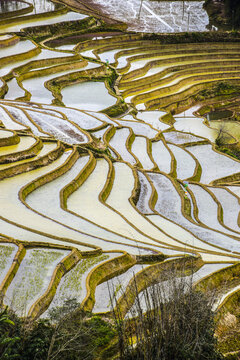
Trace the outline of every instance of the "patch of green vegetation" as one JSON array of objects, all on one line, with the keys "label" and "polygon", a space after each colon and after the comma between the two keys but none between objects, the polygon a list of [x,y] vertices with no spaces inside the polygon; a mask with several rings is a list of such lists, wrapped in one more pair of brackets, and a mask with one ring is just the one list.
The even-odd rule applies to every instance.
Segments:
[{"label": "patch of green vegetation", "polygon": [[217,84],[215,88],[216,95],[229,94],[240,91],[240,87],[232,84],[230,84],[226,82],[221,82]]},{"label": "patch of green vegetation", "polygon": [[[222,341],[220,341],[218,346],[219,350],[223,353],[238,351],[240,347],[240,332],[239,332],[235,330],[233,328],[231,333],[231,328],[229,331],[229,335],[224,337],[226,338]],[[238,357],[237,359],[239,359]]]},{"label": "patch of green vegetation", "polygon": [[87,325],[91,327],[95,333],[94,335],[98,335],[94,338],[94,345],[97,349],[97,347],[102,347],[106,346],[115,335],[115,332],[111,326],[101,319],[102,318],[98,316],[94,316],[88,321]]},{"label": "patch of green vegetation", "polygon": [[217,150],[230,156],[236,159],[240,160],[240,151],[236,152],[232,151],[227,148],[219,146],[217,146]]},{"label": "patch of green vegetation", "polygon": [[200,115],[201,116],[211,111],[212,109],[212,107],[208,105],[206,105],[202,106],[199,110],[198,108],[198,112]]},{"label": "patch of green vegetation", "polygon": [[203,101],[206,99],[214,98],[231,96],[236,95],[240,93],[240,86],[223,81],[224,82],[219,82],[208,88],[200,91],[195,95],[194,94],[193,98],[196,102]]},{"label": "patch of green vegetation", "polygon": [[115,70],[111,68],[112,72],[111,70],[111,75],[108,76],[106,80],[107,84],[111,90],[115,93],[114,86],[115,82],[118,77],[118,75]]},{"label": "patch of green vegetation", "polygon": [[12,254],[14,250],[14,247],[11,245],[0,245],[0,272],[2,272],[5,268],[7,265],[8,260],[9,258]]},{"label": "patch of green vegetation", "polygon": [[228,32],[215,32],[184,32],[180,33],[160,34],[154,34],[156,33],[148,34],[143,34],[143,40],[154,40],[163,44],[192,43],[216,42],[239,41],[240,37],[240,31]]},{"label": "patch of green vegetation", "polygon": [[8,313],[7,308],[5,309],[1,309],[0,314],[0,355],[2,360],[12,359],[16,357],[11,355],[12,350],[15,346],[17,342],[18,344],[20,340],[20,337],[10,334],[11,330],[15,325],[14,321],[9,317]]},{"label": "patch of green vegetation", "polygon": [[[67,313],[63,313],[55,324],[47,320],[40,320],[33,322],[27,321],[16,316],[11,310],[5,309],[0,309],[0,360],[8,360],[12,359],[21,360],[73,360],[86,359],[90,360],[99,359],[107,359],[100,356],[101,352],[112,340],[116,335],[113,325],[100,317],[94,316],[90,313],[81,312],[77,317],[75,313],[70,306]],[[65,307],[70,304],[66,302]]]},{"label": "patch of green vegetation", "polygon": [[116,335],[116,333],[112,324],[103,320],[101,317],[92,315],[90,312],[84,312],[82,311],[77,314],[69,309],[67,314],[62,313],[62,315],[57,322],[48,352],[50,355],[47,360],[55,359],[58,360],[72,360],[87,359],[92,360],[97,359],[101,359],[100,354],[103,348],[105,348]]},{"label": "patch of green vegetation", "polygon": [[240,353],[238,351],[236,354],[232,354],[226,355],[224,357],[225,360],[239,360]]},{"label": "patch of green vegetation", "polygon": [[128,106],[124,101],[123,99],[116,104],[108,108],[101,111],[103,113],[104,113],[110,117],[117,117],[121,115],[127,111],[128,107]]}]

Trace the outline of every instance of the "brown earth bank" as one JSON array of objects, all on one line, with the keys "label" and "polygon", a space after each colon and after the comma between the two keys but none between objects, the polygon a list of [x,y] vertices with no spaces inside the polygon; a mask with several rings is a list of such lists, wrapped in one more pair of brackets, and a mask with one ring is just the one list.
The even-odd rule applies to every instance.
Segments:
[{"label": "brown earth bank", "polygon": [[97,4],[92,0],[52,0],[55,2],[67,5],[68,6],[74,10],[85,13],[84,12],[97,18],[103,19],[106,23],[111,24],[117,24],[122,23],[119,21],[111,18],[106,15],[103,11],[102,7],[98,4]]}]

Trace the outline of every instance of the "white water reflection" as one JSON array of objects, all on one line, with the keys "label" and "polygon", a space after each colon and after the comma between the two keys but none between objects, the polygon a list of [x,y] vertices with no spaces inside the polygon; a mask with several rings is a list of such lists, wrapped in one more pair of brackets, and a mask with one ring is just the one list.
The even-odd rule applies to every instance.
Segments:
[{"label": "white water reflection", "polygon": [[205,125],[204,120],[203,118],[198,118],[193,116],[191,117],[181,117],[183,118],[178,117],[174,117],[176,121],[174,124],[174,127],[176,130],[190,133],[194,134],[200,137],[203,137],[208,139],[212,142],[214,142],[218,135],[217,131]]},{"label": "white water reflection", "polygon": [[[27,89],[31,94],[31,101],[38,102],[46,104],[51,104],[51,103],[54,98],[51,92],[46,88],[44,84],[48,81],[54,78],[55,78],[68,74],[78,71],[85,70],[99,66],[97,64],[89,62],[87,66],[84,68],[68,70],[57,72],[53,74],[39,77],[35,77],[25,80],[22,82],[25,89]],[[93,83],[93,87],[94,85],[96,83]]]},{"label": "white water reflection", "polygon": [[17,82],[16,78],[14,78],[8,82],[8,87],[7,98],[10,99],[16,99],[16,98],[24,96],[25,94],[24,90],[20,88]]},{"label": "white water reflection", "polygon": [[[71,53],[54,51],[50,50],[42,49],[40,54],[30,57],[26,60],[17,61],[13,63],[11,62],[2,66],[0,70],[0,75],[1,77],[5,75],[11,71],[11,70],[20,66],[28,63],[28,61],[45,59],[46,60],[52,58],[64,57],[74,55]],[[26,47],[22,47],[22,52],[27,52]],[[21,42],[22,45],[25,42]],[[0,53],[1,55],[1,51]]]},{"label": "white water reflection", "polygon": [[22,9],[30,7],[28,3],[26,3],[18,1],[10,1],[2,0],[0,3],[0,13],[5,13],[22,10]]},{"label": "white water reflection", "polygon": [[51,2],[53,1],[47,0],[37,0],[39,1],[31,0],[27,0],[28,3],[34,5],[34,9],[32,13],[30,14],[37,14],[46,12],[50,12],[56,10],[59,6],[58,4]]},{"label": "white water reflection", "polygon": [[83,110],[88,110],[99,111],[111,106],[116,103],[117,99],[109,94],[108,91],[103,82],[84,82],[86,83],[81,83],[67,87],[62,90],[62,96],[63,96],[62,100],[65,105],[69,107],[74,107]]},{"label": "white water reflection", "polygon": [[129,30],[149,32],[173,32],[196,31],[207,31],[206,26],[208,25],[209,21],[207,13],[203,8],[204,1],[150,1],[144,0],[141,7],[141,0],[129,0],[124,2],[116,0],[93,0],[94,3],[100,5],[105,13],[116,19],[129,23]]},{"label": "white water reflection", "polygon": [[88,16],[74,12],[68,12],[67,14],[63,14],[57,15],[53,13],[54,14],[49,17],[45,18],[39,18],[30,20],[27,18],[18,22],[18,18],[16,18],[16,23],[9,26],[9,24],[1,25],[0,27],[0,31],[1,33],[10,32],[18,32],[22,29],[26,27],[31,27],[43,25],[49,25],[62,22],[80,20]]},{"label": "white water reflection", "polygon": [[0,56],[1,58],[4,57],[15,55],[29,51],[35,48],[35,45],[29,40],[23,40],[25,41],[21,41],[16,44],[5,48],[1,48],[0,51]]}]

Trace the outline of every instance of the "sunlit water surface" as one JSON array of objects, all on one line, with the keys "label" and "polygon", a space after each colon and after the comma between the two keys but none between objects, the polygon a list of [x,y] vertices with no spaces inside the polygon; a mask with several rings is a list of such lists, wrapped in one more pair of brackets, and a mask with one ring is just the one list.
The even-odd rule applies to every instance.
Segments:
[{"label": "sunlit water surface", "polygon": [[94,3],[101,6],[104,12],[115,19],[129,23],[129,30],[149,32],[173,32],[196,31],[207,31],[206,27],[209,23],[209,19],[207,13],[203,8],[204,1],[150,1],[144,0],[141,7],[141,0],[135,0],[120,1],[116,0],[93,0]]}]

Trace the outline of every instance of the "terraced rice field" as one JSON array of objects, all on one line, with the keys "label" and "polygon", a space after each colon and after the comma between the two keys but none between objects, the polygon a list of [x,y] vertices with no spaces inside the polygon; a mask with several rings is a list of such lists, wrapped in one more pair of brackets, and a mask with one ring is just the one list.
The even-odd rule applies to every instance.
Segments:
[{"label": "terraced rice field", "polygon": [[[129,291],[134,273],[140,283],[143,275],[155,281],[161,271],[189,258],[196,264],[195,280],[199,283],[215,278],[239,265],[240,253],[240,164],[238,159],[218,151],[215,142],[220,131],[199,114],[206,101],[202,94],[226,83],[236,88],[240,85],[240,41],[201,43],[163,43],[142,34],[127,32],[123,24],[109,25],[88,15],[73,12],[63,5],[54,6],[47,2],[50,7],[46,9],[36,9],[36,14],[29,8],[27,13],[12,16],[13,8],[6,12],[9,22],[0,18],[0,202],[0,289],[2,302],[11,306],[20,314],[33,317],[47,316],[54,307],[63,305],[64,301],[74,298],[87,309],[96,312],[110,312],[107,280],[113,279],[111,285],[121,301],[120,291]],[[233,296],[239,295],[239,274],[222,292],[217,307],[226,306]],[[226,130],[229,145],[238,146],[239,139]],[[228,93],[228,102],[235,97]]]}]

